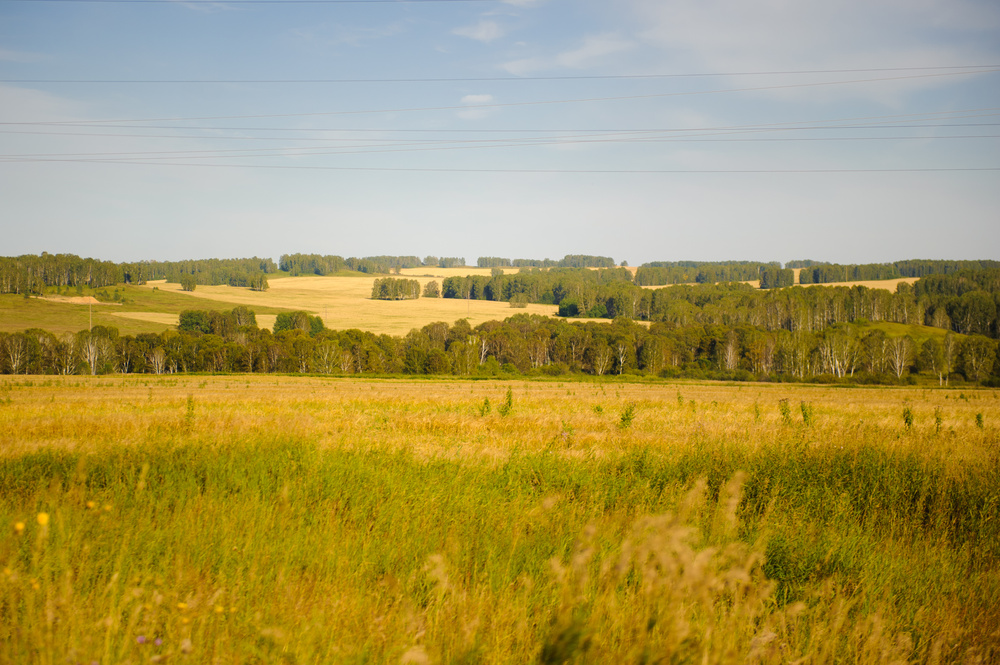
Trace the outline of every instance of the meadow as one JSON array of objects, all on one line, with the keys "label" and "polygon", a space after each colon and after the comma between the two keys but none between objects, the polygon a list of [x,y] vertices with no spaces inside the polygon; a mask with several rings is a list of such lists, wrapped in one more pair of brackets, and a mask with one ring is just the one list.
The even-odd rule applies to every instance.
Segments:
[{"label": "meadow", "polygon": [[272,663],[511,663],[616,662],[782,663],[995,662],[1000,656],[1000,399],[994,390],[700,384],[683,382],[411,380],[238,375],[234,376],[5,377],[0,392],[0,663]]},{"label": "meadow", "polygon": [[[354,328],[379,334],[403,336],[412,330],[439,321],[450,323],[465,318],[474,327],[489,320],[501,320],[517,313],[556,316],[558,306],[532,303],[512,310],[507,302],[434,298],[398,301],[371,300],[370,296],[373,282],[383,276],[346,271],[333,275],[291,277],[281,272],[269,275],[269,290],[262,292],[237,287],[200,285],[192,292],[181,291],[181,284],[155,280],[139,286],[122,284],[112,288],[66,290],[59,294],[51,293],[44,298],[0,294],[0,332],[19,332],[33,327],[58,334],[73,333],[89,328],[90,324],[114,327],[122,334],[157,333],[176,327],[179,313],[186,309],[227,311],[239,306],[247,306],[255,312],[259,326],[272,328],[277,315],[282,312],[305,311],[322,318],[326,327],[341,330]],[[490,276],[491,268],[445,268],[425,266],[401,270],[400,276],[418,281],[421,286],[450,277],[472,275]],[[916,277],[894,280],[840,283],[836,286],[863,286],[894,291],[899,282],[913,283]],[[99,302],[92,297],[102,292],[106,295],[120,294],[121,301]],[[514,272],[518,269],[506,268],[504,272]]]}]

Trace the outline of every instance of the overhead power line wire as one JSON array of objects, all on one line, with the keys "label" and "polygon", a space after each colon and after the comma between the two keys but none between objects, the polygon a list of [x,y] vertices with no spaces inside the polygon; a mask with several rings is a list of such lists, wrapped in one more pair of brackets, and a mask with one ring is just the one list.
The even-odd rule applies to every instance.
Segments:
[{"label": "overhead power line wire", "polygon": [[135,165],[170,166],[217,168],[299,170],[378,172],[450,173],[565,174],[818,174],[841,173],[923,173],[946,172],[1000,172],[1000,166],[990,167],[943,167],[909,168],[813,169],[545,169],[459,168],[355,167],[314,166],[302,165],[257,165],[153,162],[122,160],[103,160],[99,161],[70,159],[57,160],[69,162]]},{"label": "overhead power line wire", "polygon": [[[626,132],[665,133],[736,131],[745,132],[790,131],[857,129],[913,128],[975,127],[998,126],[1000,123],[936,123],[930,124],[823,125],[809,126],[746,126],[663,129],[566,130],[510,129],[379,129],[250,127],[235,127],[147,125],[103,125],[94,128],[181,130],[196,131],[249,131],[304,132],[368,133],[461,133],[465,134],[516,133],[551,133],[588,131],[593,132]],[[204,139],[283,140],[335,140],[328,137],[230,137],[214,135],[187,136],[171,135],[156,136],[121,133],[46,132],[22,130],[0,130],[4,134],[61,135],[107,137],[188,138]],[[59,127],[89,127],[93,125],[66,123]]]},{"label": "overhead power line wire", "polygon": [[39,3],[88,4],[169,4],[192,5],[208,5],[212,6],[232,4],[241,4],[245,5],[266,4],[384,4],[481,3],[499,3],[501,0],[0,0],[0,2]]},{"label": "overhead power line wire", "polygon": [[[984,118],[1000,115],[1000,107],[927,112],[796,121],[781,123],[763,123],[739,125],[675,128],[565,128],[555,129],[437,128],[314,128],[189,126],[119,125],[101,124],[100,128],[124,128],[177,130],[308,132],[370,134],[551,134],[562,136],[569,134],[608,134],[669,133],[689,135],[698,132],[705,134],[782,131],[903,128],[929,128],[995,126],[999,123],[930,123],[926,121],[944,119],[951,120]],[[298,137],[222,136],[217,134],[192,136],[176,135],[147,135],[127,133],[61,132],[0,129],[0,133],[9,134],[98,137],[208,139],[215,140],[268,140],[325,141],[344,140],[330,137]],[[854,123],[860,121],[874,122],[874,125],[840,124],[833,123]],[[62,121],[59,127],[74,126],[70,121]],[[908,125],[903,122],[921,123]],[[94,126],[84,123],[84,127]]]},{"label": "overhead power line wire", "polygon": [[1000,68],[970,71],[952,72],[818,82],[693,91],[684,91],[635,95],[497,103],[452,105],[429,107],[410,107],[386,109],[273,114],[210,116],[96,120],[72,123],[57,121],[40,122],[36,121],[0,122],[0,125],[61,125],[70,124],[77,126],[84,124],[95,125],[128,122],[174,122],[192,120],[213,120],[320,117],[389,113],[418,112],[450,110],[476,110],[547,105],[636,100],[760,91],[868,83],[983,74],[998,72]]},{"label": "overhead power line wire", "polygon": [[0,83],[67,84],[313,84],[408,83],[497,82],[600,80],[626,80],[752,76],[832,74],[941,70],[967,70],[1000,69],[1000,64],[977,64],[974,65],[837,69],[752,71],[599,75],[508,76],[488,77],[433,77],[411,78],[342,78],[320,79],[21,79],[0,79]]},{"label": "overhead power line wire", "polygon": [[[521,139],[467,141],[422,141],[418,142],[343,146],[328,146],[281,148],[256,148],[209,150],[147,151],[124,152],[0,154],[0,161],[15,162],[34,162],[53,161],[65,157],[115,158],[127,157],[148,160],[165,160],[185,158],[218,159],[234,156],[255,157],[288,157],[435,151],[564,145],[663,143],[723,142],[734,143],[777,142],[816,142],[929,140],[952,139],[1000,139],[1000,134],[984,134],[937,137],[911,136],[866,137],[796,137],[728,138],[638,137],[624,138]],[[109,161],[109,159],[94,159],[88,161]]]}]

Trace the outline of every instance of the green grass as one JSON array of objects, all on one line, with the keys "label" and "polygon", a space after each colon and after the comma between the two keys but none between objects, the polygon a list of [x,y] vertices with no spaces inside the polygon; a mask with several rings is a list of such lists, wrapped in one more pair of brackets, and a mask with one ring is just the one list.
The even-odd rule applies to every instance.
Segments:
[{"label": "green grass", "polygon": [[[199,663],[650,663],[771,663],[996,662],[1000,648],[1000,459],[995,390],[892,389],[625,383],[354,380],[245,375],[241,376],[10,377],[0,385],[0,663],[182,662]],[[814,408],[808,426],[794,408],[782,419],[781,402]]]},{"label": "green grass", "polygon": [[[24,534],[8,528],[0,540],[0,662],[141,661],[155,655],[186,655],[199,662],[396,662],[414,646],[437,662],[641,662],[643,654],[671,655],[681,663],[711,653],[713,662],[739,662],[770,625],[791,653],[846,662],[874,662],[865,649],[882,654],[901,633],[909,635],[908,656],[926,656],[940,634],[933,622],[942,608],[961,609],[964,619],[949,621],[948,658],[970,649],[999,656],[995,627],[1000,620],[997,574],[1000,477],[995,466],[952,480],[938,463],[876,449],[818,453],[782,440],[755,451],[714,441],[675,455],[643,448],[590,459],[564,459],[548,453],[514,453],[496,462],[422,459],[401,449],[324,450],[307,441],[264,437],[228,445],[157,441],[131,448],[103,448],[92,452],[44,451],[4,461],[0,469],[0,523],[26,522]],[[830,634],[818,630],[839,610],[856,633]],[[871,632],[863,619],[878,611],[886,634]],[[735,498],[735,521],[728,525],[726,504]],[[43,528],[35,518],[41,512],[51,517]],[[677,626],[688,621],[698,629],[686,633]],[[731,575],[747,576],[733,588]]]},{"label": "green grass", "polygon": [[[146,332],[162,332],[165,328],[164,324],[114,316],[115,311],[177,314],[186,309],[229,311],[240,303],[229,303],[201,298],[183,293],[125,285],[99,289],[67,290],[62,295],[75,296],[98,296],[102,292],[112,296],[116,289],[123,295],[123,305],[99,304],[92,305],[55,302],[9,294],[0,295],[0,332],[19,332],[33,327],[57,334],[67,332],[74,333],[88,328],[92,319],[94,325],[117,327],[121,334],[136,334]],[[257,314],[275,314],[292,310],[270,307],[253,307]]]},{"label": "green grass", "polygon": [[[918,346],[928,339],[934,338],[940,341],[945,337],[948,332],[946,329],[914,324],[907,324],[887,322],[876,322],[874,323],[869,323],[858,326],[863,335],[867,330],[880,330],[886,333],[887,337],[899,337],[907,335],[911,337]],[[963,335],[957,335],[958,339],[964,337]]]}]

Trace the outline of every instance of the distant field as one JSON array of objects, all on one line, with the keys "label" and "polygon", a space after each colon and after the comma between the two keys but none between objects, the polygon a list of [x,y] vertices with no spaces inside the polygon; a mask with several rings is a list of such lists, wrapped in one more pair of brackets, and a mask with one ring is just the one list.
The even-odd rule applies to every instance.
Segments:
[{"label": "distant field", "polygon": [[392,380],[244,375],[149,377],[4,377],[0,383],[0,663],[540,663],[822,663],[997,662],[1000,657],[1000,437],[1000,399],[990,390],[836,388],[785,384],[729,386],[679,382]]},{"label": "distant field", "polygon": [[[433,298],[399,301],[371,300],[370,295],[375,276],[341,277],[301,276],[272,281],[268,291],[262,293],[224,286],[199,286],[192,294],[195,299],[242,304],[258,311],[262,308],[308,311],[322,317],[327,327],[338,329],[356,328],[381,334],[404,335],[411,330],[441,320],[450,324],[464,317],[474,326],[489,320],[503,319],[518,313],[555,315],[559,309],[555,306],[531,304],[524,308],[514,309],[505,302]],[[159,282],[148,284],[167,292],[180,292],[180,285]],[[423,284],[441,277],[418,277],[407,277]]]},{"label": "distant field", "polygon": [[[123,285],[99,290],[111,294],[117,289],[125,299],[124,303],[99,303],[93,297],[94,290],[85,290],[85,296],[59,296],[43,298],[30,298],[9,294],[0,295],[0,332],[14,332],[32,328],[38,328],[58,334],[88,329],[91,324],[117,327],[122,334],[136,334],[144,332],[160,332],[176,324],[180,312],[186,309],[228,310],[242,303],[223,299],[213,300],[198,298],[180,290],[178,285],[169,285],[169,289],[155,283],[144,287]],[[285,310],[261,303],[254,308],[259,315],[274,315]],[[234,294],[238,289],[230,289]]]},{"label": "distant field", "polygon": [[[380,334],[403,335],[414,329],[439,320],[450,324],[464,317],[474,326],[489,320],[501,320],[518,313],[554,316],[559,309],[552,305],[529,304],[524,308],[512,309],[507,302],[424,298],[408,301],[382,301],[369,299],[374,280],[383,277],[350,272],[331,276],[306,276],[290,277],[282,273],[270,276],[268,292],[258,292],[227,286],[198,286],[194,292],[183,292],[178,284],[154,281],[142,286],[117,286],[125,299],[124,304],[98,302],[89,289],[84,295],[54,295],[44,298],[25,298],[13,295],[0,295],[0,333],[39,328],[56,333],[75,332],[93,325],[115,326],[123,334],[159,332],[177,325],[179,313],[186,309],[228,310],[242,304],[256,311],[259,326],[272,327],[277,314],[284,311],[304,310],[322,318],[327,327],[338,329],[356,328]],[[491,268],[454,268],[423,267],[401,270],[401,276],[418,281],[422,285],[451,276],[491,275]],[[827,286],[849,286],[856,285],[894,290],[899,282],[914,283],[916,277],[898,280],[844,283]],[[518,268],[506,268],[504,272],[516,272]],[[110,293],[114,288],[101,289]]]}]

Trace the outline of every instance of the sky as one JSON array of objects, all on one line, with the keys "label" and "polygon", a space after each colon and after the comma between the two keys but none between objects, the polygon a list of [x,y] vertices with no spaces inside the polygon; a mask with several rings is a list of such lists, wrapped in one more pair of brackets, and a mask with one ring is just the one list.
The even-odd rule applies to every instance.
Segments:
[{"label": "sky", "polygon": [[648,261],[719,260],[884,262],[907,259],[1000,259],[1000,4],[993,0],[293,0],[225,2],[155,0],[0,0],[0,256],[62,252],[117,261],[218,258],[310,253],[350,256],[391,255],[538,258],[591,253],[638,265]]}]

